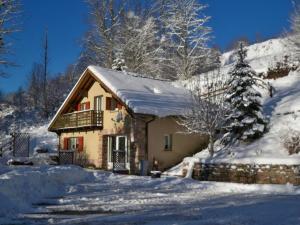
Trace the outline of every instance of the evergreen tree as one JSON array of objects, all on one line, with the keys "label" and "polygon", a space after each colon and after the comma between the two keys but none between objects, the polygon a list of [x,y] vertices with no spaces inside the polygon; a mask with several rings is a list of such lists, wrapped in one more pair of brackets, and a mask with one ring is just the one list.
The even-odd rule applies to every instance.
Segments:
[{"label": "evergreen tree", "polygon": [[112,65],[112,69],[114,70],[121,71],[125,71],[127,68],[125,64],[125,60],[123,59],[122,54],[117,54],[117,56],[114,60]]},{"label": "evergreen tree", "polygon": [[246,55],[246,51],[241,43],[239,48],[237,52],[237,61],[233,69],[229,73],[231,77],[228,82],[228,87],[226,95],[225,100],[228,104],[230,109],[229,114],[225,120],[225,126],[226,133],[223,138],[224,142],[227,144],[237,140],[249,141],[253,140],[262,136],[266,129],[266,121],[262,113],[261,100],[261,94],[255,89],[256,81],[256,73],[249,65],[245,60]]}]

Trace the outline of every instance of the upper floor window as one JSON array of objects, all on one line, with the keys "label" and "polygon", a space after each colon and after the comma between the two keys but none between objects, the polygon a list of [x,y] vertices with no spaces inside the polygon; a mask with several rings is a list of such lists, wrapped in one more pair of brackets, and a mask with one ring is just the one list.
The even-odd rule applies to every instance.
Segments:
[{"label": "upper floor window", "polygon": [[83,103],[79,103],[77,106],[77,111],[82,111],[91,109],[90,108],[90,102],[85,102]]},{"label": "upper floor window", "polygon": [[168,135],[164,135],[164,150],[167,150],[165,151],[170,150],[168,151],[172,150],[172,134],[166,134]]},{"label": "upper floor window", "polygon": [[106,97],[106,110],[111,110],[122,109],[122,104],[120,103],[115,99],[111,97]]}]

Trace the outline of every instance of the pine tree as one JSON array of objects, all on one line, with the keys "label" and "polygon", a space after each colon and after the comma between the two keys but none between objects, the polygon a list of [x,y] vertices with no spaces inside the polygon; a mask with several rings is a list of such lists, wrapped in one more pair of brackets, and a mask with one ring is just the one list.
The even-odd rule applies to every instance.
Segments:
[{"label": "pine tree", "polygon": [[123,59],[122,54],[117,54],[117,55],[113,62],[112,67],[113,70],[121,71],[125,71],[127,68],[125,64],[125,60]]},{"label": "pine tree", "polygon": [[262,113],[261,100],[261,94],[255,88],[257,80],[255,79],[256,75],[255,71],[253,70],[245,60],[246,55],[246,51],[241,43],[239,48],[237,52],[237,61],[233,69],[229,73],[231,77],[228,82],[228,88],[226,96],[225,101],[228,105],[230,109],[229,114],[225,120],[225,130],[228,132],[224,135],[223,139],[226,144],[231,143],[236,140],[250,141],[258,138],[262,136],[266,129],[266,121]]}]

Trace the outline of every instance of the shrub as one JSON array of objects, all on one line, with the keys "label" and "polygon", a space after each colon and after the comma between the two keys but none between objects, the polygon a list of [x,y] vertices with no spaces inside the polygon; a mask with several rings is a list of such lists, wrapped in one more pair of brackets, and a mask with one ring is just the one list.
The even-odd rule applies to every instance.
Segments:
[{"label": "shrub", "polygon": [[87,167],[89,163],[88,156],[89,155],[85,152],[79,152],[81,153],[76,153],[75,156],[75,164],[80,166],[83,167]]},{"label": "shrub", "polygon": [[274,66],[269,67],[265,77],[265,79],[275,79],[283,77],[288,75],[290,71],[295,71],[297,68],[297,66],[293,63],[290,61],[289,56],[286,55],[282,61],[276,62]]},{"label": "shrub", "polygon": [[289,155],[296,154],[300,152],[300,132],[290,129],[289,130],[282,138],[284,147],[285,147],[289,154]]}]

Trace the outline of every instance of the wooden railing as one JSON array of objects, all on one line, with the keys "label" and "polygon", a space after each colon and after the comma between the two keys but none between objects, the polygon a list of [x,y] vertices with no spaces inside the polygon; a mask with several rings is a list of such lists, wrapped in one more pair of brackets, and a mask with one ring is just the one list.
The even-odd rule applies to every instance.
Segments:
[{"label": "wooden railing", "polygon": [[52,129],[54,130],[65,129],[69,129],[85,127],[103,127],[103,112],[101,111],[88,110],[86,111],[82,111],[71,113],[65,114],[58,117],[54,124]]}]

